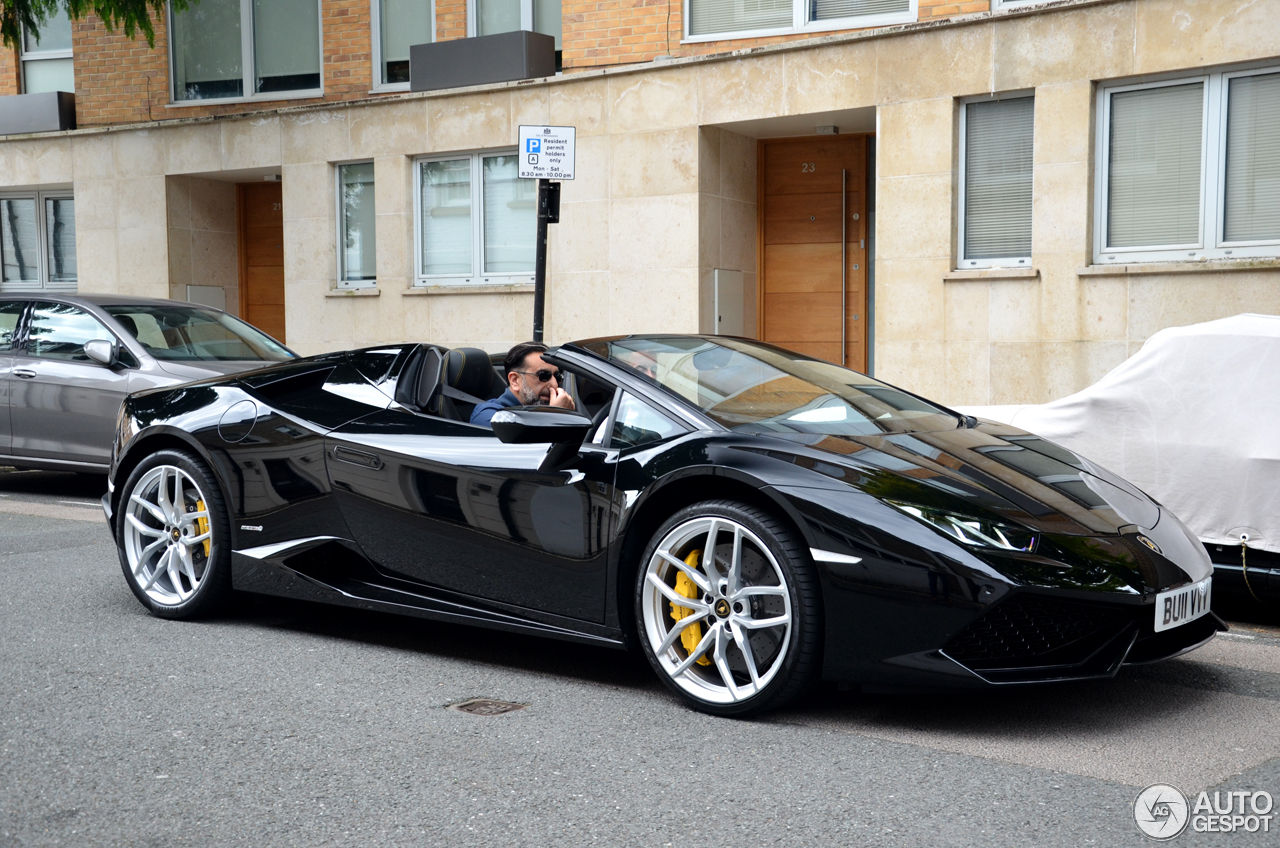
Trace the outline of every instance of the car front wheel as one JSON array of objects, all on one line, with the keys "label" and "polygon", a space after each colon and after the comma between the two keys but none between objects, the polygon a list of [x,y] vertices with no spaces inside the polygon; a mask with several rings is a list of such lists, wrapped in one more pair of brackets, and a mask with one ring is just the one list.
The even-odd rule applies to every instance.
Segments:
[{"label": "car front wheel", "polygon": [[133,593],[153,614],[168,618],[190,618],[215,611],[231,595],[227,514],[222,495],[211,473],[198,458],[184,451],[162,450],[144,460],[128,477],[117,512],[117,538],[122,569]]},{"label": "car front wheel", "polygon": [[821,638],[821,609],[817,580],[805,552],[791,530],[764,511],[738,503],[717,501],[695,504],[676,513],[659,529],[644,553],[636,590],[636,617],[645,653],[664,683],[696,709],[714,714],[744,716],[781,706],[804,690],[818,669]]}]

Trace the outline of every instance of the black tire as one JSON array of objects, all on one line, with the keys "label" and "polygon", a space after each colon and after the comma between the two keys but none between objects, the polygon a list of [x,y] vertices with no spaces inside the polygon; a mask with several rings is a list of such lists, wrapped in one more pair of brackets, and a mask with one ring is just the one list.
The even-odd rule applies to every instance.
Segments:
[{"label": "black tire", "polygon": [[[681,509],[662,525],[646,547],[638,568],[634,596],[636,626],[643,652],[664,684],[694,709],[714,715],[744,717],[779,708],[801,694],[813,682],[820,665],[823,617],[818,579],[805,547],[785,523],[757,507],[730,501],[706,501]],[[716,533],[715,554],[709,562],[699,552],[712,531]],[[739,537],[737,586],[732,585],[734,539]],[[787,625],[766,626],[762,622],[787,618]],[[676,599],[688,598],[688,606],[677,605]],[[677,620],[695,622],[675,627]]]},{"label": "black tire", "polygon": [[[230,559],[230,530],[225,500],[214,476],[195,454],[178,450],[162,450],[144,459],[129,476],[121,492],[116,514],[117,548],[124,577],[137,598],[153,615],[173,619],[189,619],[212,614],[225,608],[232,595]],[[181,512],[174,502],[177,490],[174,480],[180,483],[183,495]],[[202,525],[199,504],[203,503],[207,525]],[[167,501],[160,494],[160,487],[167,485]],[[136,494],[146,505],[133,501]],[[208,532],[207,544],[199,537]]]}]

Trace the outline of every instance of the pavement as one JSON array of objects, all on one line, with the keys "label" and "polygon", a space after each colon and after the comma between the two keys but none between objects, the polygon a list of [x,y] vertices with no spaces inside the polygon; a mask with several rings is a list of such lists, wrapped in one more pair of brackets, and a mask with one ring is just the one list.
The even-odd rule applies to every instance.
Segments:
[{"label": "pavement", "polygon": [[[718,719],[691,712],[668,695],[639,655],[299,602],[245,597],[220,618],[191,623],[156,620],[130,594],[97,501],[102,479],[0,472],[0,846],[378,846],[608,845],[705,848],[746,845],[1136,846],[1145,843],[1132,818],[1135,796],[1150,783],[1171,783],[1185,792],[1263,790],[1280,797],[1280,625],[1268,610],[1186,657],[1123,671],[1114,681],[946,697],[863,695],[821,686],[795,706],[754,721]],[[1187,830],[1174,845],[1275,846],[1276,833],[1197,834]],[[469,715],[446,707],[477,696],[526,704],[525,709],[496,716]]]}]

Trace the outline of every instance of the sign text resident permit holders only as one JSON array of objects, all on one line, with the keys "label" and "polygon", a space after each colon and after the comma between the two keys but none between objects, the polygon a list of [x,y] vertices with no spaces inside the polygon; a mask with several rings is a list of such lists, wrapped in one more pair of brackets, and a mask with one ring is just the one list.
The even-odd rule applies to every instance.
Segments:
[{"label": "sign text resident permit holders only", "polygon": [[525,179],[574,180],[574,167],[576,127],[531,126],[521,125],[519,129],[519,177]]}]

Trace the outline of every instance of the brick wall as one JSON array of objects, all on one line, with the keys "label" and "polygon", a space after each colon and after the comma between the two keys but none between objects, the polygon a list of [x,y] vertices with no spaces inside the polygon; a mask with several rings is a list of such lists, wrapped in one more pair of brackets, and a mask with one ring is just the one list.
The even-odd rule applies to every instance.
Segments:
[{"label": "brick wall", "polygon": [[[210,102],[171,108],[166,20],[155,21],[155,48],[149,48],[143,38],[127,39],[121,32],[110,33],[94,15],[73,24],[78,126],[85,127],[129,122],[243,113],[276,106],[321,101],[338,101],[368,97],[373,84],[371,7],[369,0],[322,0],[324,97],[320,98],[230,104]],[[563,63],[566,71],[651,61],[657,55],[687,56],[698,55],[813,37],[803,33],[682,45],[684,4],[679,0],[563,0]],[[449,40],[467,36],[467,0],[436,0],[436,39]],[[919,20],[988,10],[989,0],[958,3],[950,0],[919,0]],[[17,53],[0,49],[0,95],[18,92]]]},{"label": "brick wall", "polygon": [[[210,102],[170,109],[167,28],[165,19],[155,21],[155,48],[149,48],[144,38],[127,39],[121,32],[108,32],[96,15],[73,23],[77,125],[83,127],[129,122],[243,113],[276,106],[325,101],[338,101],[367,97],[373,84],[371,14],[370,0],[324,0],[322,7],[322,72],[325,94],[319,98],[227,104]],[[0,75],[5,70],[0,60]]]},{"label": "brick wall", "polygon": [[[566,71],[650,61],[656,56],[665,54],[677,57],[709,54],[814,37],[809,32],[764,37],[682,44],[684,3],[677,0],[563,0],[564,27],[563,62]],[[923,20],[990,10],[990,0],[958,3],[953,0],[918,0],[918,19]]]},{"label": "brick wall", "polygon": [[467,37],[467,0],[436,0],[435,10],[436,22],[436,35],[437,41],[453,40]]},{"label": "brick wall", "polygon": [[17,48],[7,48],[0,45],[0,96],[16,94],[21,93],[18,52]]},{"label": "brick wall", "polygon": [[77,127],[138,121],[169,117],[162,108],[168,103],[167,88],[166,28],[163,21],[156,22],[156,47],[149,48],[144,38],[127,39],[121,31],[108,32],[96,15],[72,22]]}]

